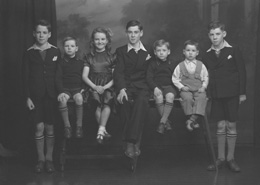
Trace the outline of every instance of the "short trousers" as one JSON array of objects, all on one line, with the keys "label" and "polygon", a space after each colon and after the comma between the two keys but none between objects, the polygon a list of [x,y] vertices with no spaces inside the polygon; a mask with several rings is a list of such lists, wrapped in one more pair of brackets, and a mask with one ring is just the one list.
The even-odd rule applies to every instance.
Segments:
[{"label": "short trousers", "polygon": [[50,125],[54,125],[56,122],[56,115],[58,114],[57,109],[57,102],[55,98],[53,98],[46,94],[45,97],[32,99],[33,103],[35,107],[32,111],[33,122],[36,124],[43,122]]},{"label": "short trousers", "polygon": [[230,122],[236,122],[238,119],[239,100],[239,96],[233,96],[235,97],[221,98],[214,98],[212,99],[211,112],[211,118],[212,118],[217,121],[226,120]]},{"label": "short trousers", "polygon": [[68,95],[70,96],[68,97],[72,97],[76,94],[81,92],[82,88],[64,88],[64,91],[63,92],[67,94]]},{"label": "short trousers", "polygon": [[160,89],[162,91],[163,95],[164,96],[169,93],[175,94],[173,95],[176,96],[178,91],[177,92],[177,88],[174,86],[170,85],[168,86],[161,86]]}]

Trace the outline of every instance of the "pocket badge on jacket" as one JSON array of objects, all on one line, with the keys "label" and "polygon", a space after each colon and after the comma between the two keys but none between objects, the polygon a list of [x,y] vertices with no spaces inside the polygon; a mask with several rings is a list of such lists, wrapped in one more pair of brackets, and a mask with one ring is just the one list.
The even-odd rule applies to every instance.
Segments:
[{"label": "pocket badge on jacket", "polygon": [[150,59],[151,57],[151,55],[149,53],[146,58],[146,61]]},{"label": "pocket badge on jacket", "polygon": [[57,56],[54,56],[52,60],[53,61],[57,61]]}]

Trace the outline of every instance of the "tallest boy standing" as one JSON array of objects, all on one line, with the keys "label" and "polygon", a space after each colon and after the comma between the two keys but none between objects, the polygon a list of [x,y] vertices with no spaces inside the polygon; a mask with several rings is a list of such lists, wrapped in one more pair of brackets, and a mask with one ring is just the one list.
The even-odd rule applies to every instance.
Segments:
[{"label": "tallest boy standing", "polygon": [[149,98],[148,86],[146,82],[146,73],[148,65],[148,60],[150,57],[146,49],[140,40],[143,35],[143,28],[140,22],[135,20],[127,22],[126,28],[126,32],[128,39],[128,44],[118,48],[116,52],[117,61],[114,72],[114,81],[116,89],[118,95],[117,99],[121,105],[121,113],[125,123],[124,141],[126,142],[126,149],[125,154],[129,157],[134,157],[140,155],[140,151],[139,146],[148,107],[148,96]]},{"label": "tallest boy standing", "polygon": [[[215,165],[210,165],[207,170],[216,170],[216,168],[221,168],[227,160],[227,164],[231,171],[239,172],[240,168],[234,159],[235,148],[237,136],[237,131],[236,127],[238,118],[238,112],[239,104],[246,100],[246,74],[245,65],[240,50],[236,47],[231,45],[224,39],[227,34],[225,30],[225,25],[222,23],[217,21],[209,24],[208,28],[209,34],[209,38],[212,44],[211,48],[208,49],[203,60],[209,71],[209,87],[208,89],[212,99],[212,115],[217,122],[217,131],[218,153],[218,158]],[[227,142],[227,155],[226,157],[225,146]]]}]

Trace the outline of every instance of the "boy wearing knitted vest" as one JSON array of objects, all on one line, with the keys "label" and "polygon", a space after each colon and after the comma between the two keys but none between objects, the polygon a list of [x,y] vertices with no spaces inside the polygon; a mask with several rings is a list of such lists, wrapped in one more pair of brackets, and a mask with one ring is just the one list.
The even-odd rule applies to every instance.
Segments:
[{"label": "boy wearing knitted vest", "polygon": [[186,126],[189,131],[199,127],[197,120],[201,117],[205,115],[205,111],[207,103],[206,90],[208,83],[208,72],[204,64],[200,61],[196,60],[197,55],[199,54],[198,43],[190,40],[189,40],[184,43],[184,48],[183,53],[186,59],[180,63],[175,69],[172,78],[174,84],[180,91],[180,95],[182,99],[181,103],[185,114],[188,118],[186,122]]}]

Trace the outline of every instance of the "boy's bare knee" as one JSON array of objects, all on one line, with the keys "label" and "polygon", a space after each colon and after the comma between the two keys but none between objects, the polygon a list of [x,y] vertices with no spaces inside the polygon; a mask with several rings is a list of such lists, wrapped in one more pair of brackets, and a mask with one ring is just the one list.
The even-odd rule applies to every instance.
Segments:
[{"label": "boy's bare knee", "polygon": [[230,134],[237,134],[236,125],[236,123],[234,122],[228,122],[227,120],[227,132]]},{"label": "boy's bare knee", "polygon": [[226,121],[219,121],[217,124],[217,132],[220,132],[221,133],[226,131]]},{"label": "boy's bare knee", "polygon": [[73,98],[74,100],[77,105],[81,105],[83,102],[83,98],[81,94],[79,93],[77,94],[75,94]]},{"label": "boy's bare knee", "polygon": [[174,100],[174,94],[172,93],[168,93],[168,95],[167,93],[165,97],[167,102],[173,102]]},{"label": "boy's bare knee", "polygon": [[163,100],[163,96],[161,95],[156,95],[158,96],[154,95],[154,98],[156,102],[162,102]]},{"label": "boy's bare knee", "polygon": [[46,124],[45,127],[47,136],[48,135],[53,135],[54,133],[54,127],[55,126],[51,125]]},{"label": "boy's bare knee", "polygon": [[44,132],[44,124],[42,121],[40,124],[39,122],[36,126],[35,135],[38,136],[42,136]]}]

